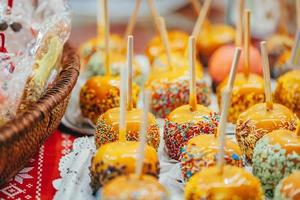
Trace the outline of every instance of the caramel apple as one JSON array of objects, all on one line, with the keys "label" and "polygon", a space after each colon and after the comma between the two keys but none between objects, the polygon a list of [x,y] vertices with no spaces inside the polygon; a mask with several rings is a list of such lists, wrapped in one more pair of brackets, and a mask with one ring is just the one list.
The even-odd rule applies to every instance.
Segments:
[{"label": "caramel apple", "polygon": [[[82,116],[83,116],[91,120],[95,124],[97,124],[97,120],[99,116],[108,110],[119,106],[120,92],[119,88],[120,80],[118,77],[106,76],[94,76],[85,83],[81,89],[80,94],[80,105]],[[139,87],[133,83],[133,101],[134,105],[136,104]]]},{"label": "caramel apple", "polygon": [[220,200],[240,199],[247,200],[263,200],[264,197],[259,180],[244,169],[233,166],[223,166],[223,173],[220,173],[220,167],[211,167],[204,169],[190,178],[185,187],[185,200],[197,200],[201,199]]},{"label": "caramel apple", "polygon": [[[90,166],[91,174],[91,185],[94,191],[108,182],[113,179],[121,175],[129,174],[135,172],[136,162],[138,152],[139,142],[131,141],[116,141],[118,142],[109,143],[101,146],[96,152],[92,159],[91,168]],[[145,149],[145,154],[143,172],[144,174],[148,174],[158,178],[159,172],[159,164],[158,157],[156,151],[153,147],[147,145]]]},{"label": "caramel apple", "polygon": [[[114,108],[109,110],[100,116],[97,122],[97,125],[95,133],[95,143],[97,148],[98,148],[107,143],[116,141],[120,138],[119,134],[120,108]],[[141,123],[142,121],[142,116],[143,110],[141,109],[134,108],[126,111],[126,133],[125,138],[129,141],[138,141],[139,137]],[[151,146],[157,150],[160,141],[159,128],[157,123],[153,114],[149,113],[148,116],[148,120],[149,124],[147,130],[147,143]]]},{"label": "caramel apple", "polygon": [[180,149],[192,138],[201,134],[214,134],[217,130],[219,119],[219,115],[206,107],[198,104],[195,111],[191,111],[189,105],[183,105],[174,110],[170,113],[166,119],[164,127],[164,139],[167,151],[170,158],[174,159],[179,160],[180,154]]},{"label": "caramel apple", "polygon": [[207,63],[207,62],[214,51],[218,48],[224,45],[229,44],[234,42],[235,35],[235,31],[233,27],[223,24],[214,24],[206,23],[205,26],[200,33],[197,39],[197,45],[198,53],[202,59],[203,63]]},{"label": "caramel apple", "polygon": [[[142,175],[140,178],[133,174],[121,176],[114,179],[104,186],[101,195],[101,199],[106,200],[116,200],[114,199],[123,200],[169,200],[169,195],[165,187],[160,184],[154,177],[147,175]],[[120,190],[116,188],[122,188]]]},{"label": "caramel apple", "polygon": [[[217,160],[218,152],[220,147],[218,139],[214,134],[210,134],[208,135],[200,135],[193,138],[188,141],[188,142],[181,150],[180,162],[182,175],[186,182],[190,178],[195,174],[206,168],[214,166],[217,164]],[[232,165],[238,167],[244,167],[242,156],[243,157],[242,153],[238,145],[230,140],[231,139],[226,139],[226,143],[224,160],[226,165]]]},{"label": "caramel apple", "polygon": [[289,130],[275,130],[260,139],[255,146],[253,156],[253,174],[260,179],[263,188],[267,197],[273,197],[274,190],[279,181],[290,174],[296,170],[300,170],[300,138],[293,132]]},{"label": "caramel apple", "polygon": [[[184,54],[185,51],[187,47],[188,37],[189,37],[188,34],[182,31],[177,30],[173,30],[168,32],[168,37],[170,41],[170,47],[172,52],[182,54],[180,55]],[[152,62],[163,53],[164,53],[164,46],[160,36],[156,36],[150,40],[147,45],[146,54],[150,61],[150,63],[154,63]]]},{"label": "caramel apple", "polygon": [[277,84],[274,95],[275,101],[284,105],[290,109],[300,117],[300,95],[299,97],[300,89],[300,70],[295,70],[288,72],[280,77],[277,82]]},{"label": "caramel apple", "polygon": [[300,192],[299,194],[300,186],[300,181],[299,183],[300,177],[300,171],[296,171],[286,177],[276,186],[274,199],[281,200],[295,200],[300,199]]}]

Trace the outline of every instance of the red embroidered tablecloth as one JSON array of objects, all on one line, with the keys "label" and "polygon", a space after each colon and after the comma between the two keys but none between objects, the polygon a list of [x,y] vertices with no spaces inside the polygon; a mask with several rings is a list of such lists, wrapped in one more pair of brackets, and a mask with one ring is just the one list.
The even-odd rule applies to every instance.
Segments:
[{"label": "red embroidered tablecloth", "polygon": [[48,200],[52,199],[55,193],[55,190],[52,185],[52,181],[60,177],[59,175],[58,166],[60,158],[71,150],[73,141],[76,137],[62,133],[59,131],[55,131],[47,140],[44,145],[40,148],[38,152],[19,173],[6,184],[0,187],[0,200],[26,200],[37,199]]}]

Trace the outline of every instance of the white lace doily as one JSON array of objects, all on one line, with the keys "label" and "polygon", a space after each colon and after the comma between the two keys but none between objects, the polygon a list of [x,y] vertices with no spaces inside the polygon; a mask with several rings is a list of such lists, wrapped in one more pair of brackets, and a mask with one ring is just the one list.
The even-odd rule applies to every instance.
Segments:
[{"label": "white lace doily", "polygon": [[[53,181],[53,186],[57,191],[54,197],[55,200],[83,200],[81,199],[90,200],[100,200],[100,191],[95,195],[92,194],[92,190],[89,184],[90,182],[90,173],[89,168],[91,163],[91,159],[96,149],[94,142],[94,137],[81,137],[76,139],[73,144],[73,151],[61,158],[59,165],[59,169],[61,178]],[[164,149],[164,142],[162,136],[161,142],[158,150],[158,154],[160,163],[160,177],[159,179],[160,183],[166,187],[170,193],[172,200],[183,199],[183,187],[181,173],[180,169],[180,165],[177,161],[169,159]],[[159,120],[158,122],[161,128],[163,126],[164,120]]]}]

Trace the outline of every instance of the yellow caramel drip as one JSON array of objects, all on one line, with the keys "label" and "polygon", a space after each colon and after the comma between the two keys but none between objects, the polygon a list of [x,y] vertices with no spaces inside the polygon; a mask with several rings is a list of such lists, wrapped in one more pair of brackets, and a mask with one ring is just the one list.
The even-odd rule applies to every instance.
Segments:
[{"label": "yellow caramel drip", "polygon": [[203,119],[203,116],[209,116],[209,115],[212,111],[208,108],[204,106],[200,105],[197,105],[196,110],[194,112],[190,110],[190,105],[186,105],[178,107],[169,114],[168,119],[169,120],[173,122],[181,124],[191,122],[195,123],[199,122],[199,120]]},{"label": "yellow caramel drip", "polygon": [[282,181],[280,190],[283,197],[284,197],[287,199],[295,200],[300,199],[300,171],[298,171],[293,173],[287,177]]},{"label": "yellow caramel drip", "polygon": [[[131,109],[133,110],[127,111],[126,112],[126,131],[135,131],[139,132],[142,120],[142,118],[143,110],[135,108]],[[103,118],[106,122],[107,124],[112,126],[114,129],[114,130],[118,131],[119,129],[120,108],[112,108],[103,114]],[[149,126],[152,125],[156,124],[156,121],[154,115],[150,113],[148,113],[148,120]]]},{"label": "yellow caramel drip", "polygon": [[[219,150],[220,146],[219,142],[219,138],[214,135],[208,134],[203,134],[190,139],[187,145],[187,150],[190,147],[196,146],[202,149],[207,155],[210,154],[216,154]],[[238,155],[238,156],[242,156],[242,153],[238,145],[239,144],[237,144],[226,138],[225,154],[231,155],[234,153]]]},{"label": "yellow caramel drip", "polygon": [[[105,185],[103,189],[102,196],[103,200],[120,199],[126,197],[126,199],[132,199],[138,195],[139,199],[160,200],[162,196],[163,197],[168,197],[167,192],[165,188],[159,183],[157,179],[152,176],[147,175],[143,175],[139,177],[134,174],[129,174],[131,175],[124,176],[120,176],[114,179],[106,185]],[[116,190],[116,188],[120,188],[123,190]]]},{"label": "yellow caramel drip", "polygon": [[185,195],[186,199],[191,200],[205,199],[216,200],[222,199],[223,200],[241,199],[246,200],[263,200],[263,195],[259,180],[255,177],[246,171],[244,169],[232,166],[223,166],[223,173],[220,173],[219,167],[211,167],[203,170],[199,173],[191,177],[191,178],[186,185],[185,190]]},{"label": "yellow caramel drip", "polygon": [[286,150],[286,154],[290,154],[294,152],[298,154],[300,154],[300,137],[297,136],[294,132],[287,130],[275,130],[265,136],[266,137],[268,138],[269,142],[269,144],[274,145],[279,144],[281,147],[282,148]]},{"label": "yellow caramel drip", "polygon": [[[127,173],[131,173],[135,171],[136,160],[139,152],[138,151],[140,143],[135,141],[117,141],[119,142],[114,142],[106,144],[100,147],[96,152],[94,156],[92,166],[92,170],[95,171],[96,169],[96,165],[101,162],[108,165],[113,165],[117,163],[122,163],[122,165],[126,165],[126,169],[125,169]],[[149,162],[154,164],[158,162],[158,159],[156,151],[152,146],[146,145],[145,150],[145,161]]]},{"label": "yellow caramel drip", "polygon": [[273,104],[273,109],[269,111],[267,111],[265,103],[260,103],[253,106],[246,111],[242,113],[239,117],[238,121],[242,120],[240,121],[246,122],[247,120],[251,120],[254,124],[254,126],[258,129],[263,129],[269,132],[273,130],[278,128],[278,127],[286,122],[288,122],[295,121],[295,117],[296,117],[288,108],[280,104]]}]

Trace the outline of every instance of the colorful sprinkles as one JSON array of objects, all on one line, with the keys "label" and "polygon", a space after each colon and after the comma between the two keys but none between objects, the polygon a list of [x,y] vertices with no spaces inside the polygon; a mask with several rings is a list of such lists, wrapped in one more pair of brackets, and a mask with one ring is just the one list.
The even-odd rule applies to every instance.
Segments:
[{"label": "colorful sprinkles", "polygon": [[[248,121],[243,121],[241,120],[237,122],[236,131],[236,138],[238,142],[240,147],[244,154],[246,159],[249,163],[252,163],[253,150],[255,146],[257,141],[269,132],[269,131],[266,130],[258,127],[257,128],[254,121],[250,119],[246,120]],[[276,124],[276,128],[274,128],[274,130],[281,129],[285,129],[293,131],[297,130],[296,129],[297,121],[296,117],[295,120],[291,121],[283,121],[280,123]]]},{"label": "colorful sprinkles", "polygon": [[[124,163],[118,162],[119,161],[112,162],[112,160],[108,160],[107,162],[102,161],[99,163],[94,163],[94,158],[92,158],[92,166],[94,166],[95,170],[94,172],[90,166],[91,177],[91,181],[90,185],[92,188],[94,193],[107,182],[121,175],[130,174],[135,172],[128,169],[130,168]],[[149,162],[150,160],[145,158],[143,169],[143,173],[146,174],[151,175],[157,178],[158,178],[160,170],[158,162],[152,163],[154,162]],[[135,162],[132,162],[132,165],[135,165]],[[122,160],[120,159],[116,159],[120,161]]]},{"label": "colorful sprinkles", "polygon": [[[163,118],[167,116],[171,111],[178,107],[189,103],[189,83],[188,79],[184,77],[184,78],[180,79],[176,79],[176,81],[169,82],[167,81],[162,81],[152,82],[150,87],[152,91],[152,99],[151,106],[153,114],[157,117]],[[207,106],[211,103],[210,95],[211,91],[207,84],[202,80],[198,80],[196,83],[197,99],[200,104]]]},{"label": "colorful sprinkles", "polygon": [[[95,133],[95,141],[97,149],[101,147],[104,144],[111,142],[117,141],[119,137],[118,136],[118,131],[114,129],[111,125],[107,123],[103,117],[101,115],[98,121]],[[160,138],[159,127],[157,124],[153,124],[148,127],[147,132],[147,144],[151,146],[157,150],[160,142]],[[135,131],[127,130],[126,140],[131,141],[138,141],[139,136],[139,132]]]},{"label": "colorful sprinkles", "polygon": [[294,171],[300,169],[300,155],[295,152],[291,153],[292,154],[287,154],[285,149],[278,144],[274,145],[270,145],[268,137],[265,137],[258,141],[254,149],[253,160],[253,174],[259,178],[262,184],[264,190],[267,197],[273,197],[274,189],[281,179],[282,179],[290,174]]},{"label": "colorful sprinkles", "polygon": [[[180,161],[182,175],[185,181],[188,181],[189,178],[195,174],[199,172],[204,168],[209,168],[207,167],[215,166],[217,162],[217,157],[218,153],[219,152],[212,149],[208,149],[204,147],[198,146],[195,144],[188,144],[181,148],[181,152]],[[225,163],[228,165],[233,165],[238,167],[242,167],[244,166],[243,162],[243,158],[237,154],[231,151],[226,151],[224,158]]]},{"label": "colorful sprinkles", "polygon": [[[250,107],[258,103],[263,103],[265,99],[265,97],[263,91],[262,89],[262,91],[258,93],[256,92],[252,92],[241,94],[239,90],[233,90],[232,93],[231,99],[231,103],[230,107],[228,111],[228,122],[235,123],[236,123],[237,120],[240,114],[245,111]],[[218,88],[217,93],[218,103],[220,106],[221,102],[221,89]]]},{"label": "colorful sprinkles", "polygon": [[216,112],[211,112],[208,116],[204,116],[196,123],[189,123],[179,124],[166,119],[164,129],[164,136],[165,146],[167,151],[170,158],[177,160],[179,160],[180,154],[180,150],[188,141],[190,139],[198,135],[203,134],[214,134],[217,130],[218,125],[219,121],[219,116]]}]

